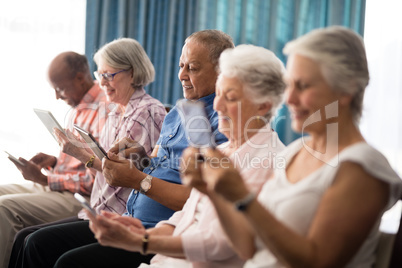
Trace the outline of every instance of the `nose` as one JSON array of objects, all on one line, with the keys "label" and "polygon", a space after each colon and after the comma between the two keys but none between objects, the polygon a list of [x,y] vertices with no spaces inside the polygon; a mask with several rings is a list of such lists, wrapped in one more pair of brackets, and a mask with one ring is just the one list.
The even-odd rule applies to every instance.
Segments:
[{"label": "nose", "polygon": [[57,100],[61,98],[60,92],[56,90],[55,91],[55,95]]},{"label": "nose", "polygon": [[214,100],[213,107],[215,111],[221,111],[221,113],[224,109],[223,101],[221,97],[216,95]]},{"label": "nose", "polygon": [[103,76],[100,76],[99,79],[100,79],[99,82],[100,86],[104,86],[108,84],[109,84],[109,80],[108,82]]},{"label": "nose", "polygon": [[180,81],[185,80],[189,79],[188,78],[188,74],[185,67],[181,67],[183,68],[180,68],[178,73],[178,77]]},{"label": "nose", "polygon": [[289,85],[288,85],[285,91],[285,98],[286,104],[290,105],[294,104],[293,105],[297,103],[298,96],[297,92],[294,87],[295,86]]}]

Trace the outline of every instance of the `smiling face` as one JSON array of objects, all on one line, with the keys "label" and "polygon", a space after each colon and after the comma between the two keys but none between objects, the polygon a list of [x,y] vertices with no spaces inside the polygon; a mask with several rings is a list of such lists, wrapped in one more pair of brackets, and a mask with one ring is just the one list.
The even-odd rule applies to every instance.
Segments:
[{"label": "smiling face", "polygon": [[[100,86],[105,92],[108,101],[116,103],[125,106],[127,104],[135,90],[131,85],[133,80],[131,70],[130,71],[126,71],[118,73],[114,76],[113,81],[108,81],[102,77],[99,82]],[[114,73],[120,71],[120,69],[116,69],[111,67],[105,63],[103,59],[99,59],[98,66],[98,74],[110,73]]]},{"label": "smiling face", "polygon": [[214,108],[217,112],[219,117],[219,123],[218,127],[220,132],[224,134],[228,138],[232,140],[240,141],[249,135],[248,131],[255,127],[258,120],[256,120],[258,115],[262,114],[259,110],[259,105],[252,102],[244,90],[243,85],[237,78],[232,78],[221,75],[218,80],[216,86],[216,96],[214,100]]},{"label": "smiling face", "polygon": [[80,72],[76,72],[75,75],[72,75],[72,71],[70,66],[66,64],[66,53],[58,56],[50,63],[48,71],[48,81],[51,86],[55,91],[56,99],[60,99],[66,102],[69,106],[74,107],[78,105],[81,101],[86,92],[85,83],[85,79],[84,74]]},{"label": "smiling face", "polygon": [[190,100],[196,100],[209,95],[215,92],[215,85],[217,77],[216,66],[210,60],[209,52],[205,46],[195,41],[189,40],[183,47],[179,65],[180,69],[178,75],[178,77],[182,84],[184,97]]},{"label": "smiling face", "polygon": [[69,78],[68,76],[64,75],[63,76],[59,76],[54,78],[50,78],[50,83],[52,87],[53,87],[55,91],[56,99],[60,99],[66,102],[69,106],[73,107],[77,106],[80,102],[83,96],[83,94],[81,88],[81,84],[79,83],[77,75],[73,78]]},{"label": "smiling face", "polygon": [[[290,56],[287,65],[287,75],[285,78],[287,85],[285,93],[286,102],[290,111],[292,119],[292,129],[298,132],[306,131],[310,133],[315,132],[325,131],[326,127],[325,116],[323,112],[326,106],[340,99],[340,94],[335,92],[328,84],[323,76],[319,64],[309,58],[295,54]],[[305,126],[305,121],[312,115],[321,109],[321,115],[324,120],[319,120],[318,122]]]}]

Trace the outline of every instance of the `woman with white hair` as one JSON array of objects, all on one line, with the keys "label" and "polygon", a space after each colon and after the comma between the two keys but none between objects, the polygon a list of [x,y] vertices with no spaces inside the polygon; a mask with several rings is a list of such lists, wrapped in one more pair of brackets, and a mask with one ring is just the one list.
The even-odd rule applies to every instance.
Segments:
[{"label": "woman with white hair", "polygon": [[[366,143],[357,126],[361,114],[363,95],[369,80],[369,76],[365,51],[362,38],[349,29],[336,26],[315,30],[287,44],[283,50],[288,56],[285,97],[292,116],[292,128],[298,132],[310,134],[289,145],[281,154],[284,159],[284,165],[275,164],[272,179],[267,181],[258,196],[248,190],[242,178],[242,174],[232,167],[226,168],[212,168],[207,159],[219,159],[225,156],[217,150],[208,149],[205,153],[206,162],[189,176],[195,183],[205,183],[207,189],[230,203],[237,211],[215,204],[221,223],[238,254],[247,261],[244,267],[371,267],[375,261],[375,252],[379,236],[379,225],[382,214],[398,200],[401,194],[401,181],[382,154]],[[186,162],[195,159],[196,155],[187,155]]]},{"label": "woman with white hair", "polygon": [[[271,128],[269,122],[275,110],[282,101],[285,84],[282,78],[284,73],[284,67],[282,63],[273,53],[266,49],[250,45],[240,45],[233,49],[226,49],[221,55],[219,61],[220,74],[216,84],[216,96],[214,102],[214,108],[217,112],[219,117],[219,131],[225,135],[229,141],[217,147],[226,158],[215,165],[224,166],[231,160],[243,176],[248,190],[257,193],[272,171],[275,155],[284,148],[276,133]],[[137,220],[105,214],[95,218],[89,215],[91,219],[91,228],[102,245],[116,247],[131,251],[138,251],[144,254],[157,254],[151,261],[150,265],[143,264],[139,267],[241,267],[244,263],[233,250],[222,229],[213,206],[202,185],[197,185],[197,189],[192,190],[189,198],[181,211],[175,213],[169,220],[160,222],[152,229],[145,230]],[[186,154],[199,153],[197,148],[186,152]],[[193,164],[182,162],[183,170],[188,164],[190,169]],[[190,171],[184,170],[185,174]]]}]

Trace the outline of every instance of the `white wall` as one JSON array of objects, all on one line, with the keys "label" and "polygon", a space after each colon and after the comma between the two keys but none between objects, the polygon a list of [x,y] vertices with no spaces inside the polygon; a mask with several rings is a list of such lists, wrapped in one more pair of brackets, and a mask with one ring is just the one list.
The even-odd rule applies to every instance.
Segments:
[{"label": "white wall", "polygon": [[29,159],[38,152],[43,152],[57,156],[59,147],[55,140],[51,136],[33,112],[33,108],[49,109],[63,126],[64,118],[69,108],[63,101],[56,101],[54,91],[49,85],[46,79],[47,67],[52,58],[62,51],[72,50],[83,54],[85,46],[85,22],[86,0],[0,0],[0,89],[1,94],[0,99],[0,184],[14,182],[22,182],[23,178],[17,169],[7,158],[3,149],[18,157]]}]

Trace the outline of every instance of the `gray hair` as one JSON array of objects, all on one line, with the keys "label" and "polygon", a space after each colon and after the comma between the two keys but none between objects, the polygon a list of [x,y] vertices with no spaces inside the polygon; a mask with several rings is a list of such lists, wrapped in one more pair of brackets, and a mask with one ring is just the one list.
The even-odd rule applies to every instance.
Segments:
[{"label": "gray hair", "polygon": [[138,41],[130,38],[120,38],[105,45],[95,53],[94,57],[94,61],[98,64],[101,57],[110,67],[117,69],[128,69],[132,68],[133,81],[132,86],[136,89],[142,88],[153,81],[154,81],[155,73],[154,66],[143,48]]},{"label": "gray hair", "polygon": [[327,82],[333,90],[338,92],[352,95],[351,109],[353,118],[357,125],[361,119],[364,93],[369,81],[369,75],[368,66],[363,39],[358,34],[347,28],[340,26],[332,26],[326,28],[314,30],[307,34],[297,39],[286,44],[283,50],[285,55],[298,54],[309,58],[320,64],[322,73]]},{"label": "gray hair", "polygon": [[215,65],[217,65],[221,54],[225,49],[235,47],[232,38],[227,34],[222,31],[218,30],[210,29],[204,30],[195,32],[185,39],[185,43],[190,42],[188,41],[192,40],[199,43],[203,45],[208,49],[211,62]]},{"label": "gray hair", "polygon": [[227,49],[222,53],[219,61],[220,75],[223,75],[227,77],[236,77],[243,85],[247,95],[249,96],[254,103],[259,104],[269,102],[272,106],[271,110],[264,116],[269,120],[272,117],[275,111],[282,102],[283,100],[283,94],[286,87],[283,77],[285,70],[283,63],[277,58],[273,52],[265,48],[252,45],[240,45],[232,49]]}]

